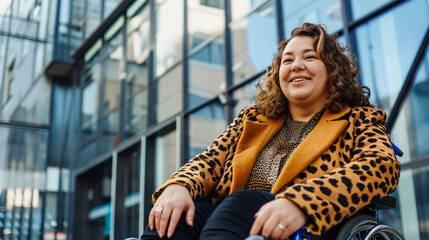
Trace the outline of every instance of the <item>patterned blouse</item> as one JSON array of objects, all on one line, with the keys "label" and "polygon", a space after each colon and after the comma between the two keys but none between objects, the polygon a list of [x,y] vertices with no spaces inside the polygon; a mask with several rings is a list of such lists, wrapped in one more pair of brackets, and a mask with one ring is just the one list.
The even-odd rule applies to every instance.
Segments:
[{"label": "patterned blouse", "polygon": [[318,123],[326,108],[323,108],[322,110],[314,114],[308,122],[298,121],[294,121],[291,117],[289,111],[286,117],[285,123],[279,131],[267,144],[260,153],[253,167],[251,174],[245,187],[245,189],[250,189],[270,192],[276,181],[285,163],[292,153],[295,148],[299,145]]}]

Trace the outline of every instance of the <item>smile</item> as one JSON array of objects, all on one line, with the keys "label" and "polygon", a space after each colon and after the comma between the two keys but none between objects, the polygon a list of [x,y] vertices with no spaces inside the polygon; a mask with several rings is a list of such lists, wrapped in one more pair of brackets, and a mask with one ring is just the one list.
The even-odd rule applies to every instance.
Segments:
[{"label": "smile", "polygon": [[299,77],[301,78],[296,78],[291,81],[292,82],[299,82],[307,80],[310,80],[310,78],[305,78]]}]

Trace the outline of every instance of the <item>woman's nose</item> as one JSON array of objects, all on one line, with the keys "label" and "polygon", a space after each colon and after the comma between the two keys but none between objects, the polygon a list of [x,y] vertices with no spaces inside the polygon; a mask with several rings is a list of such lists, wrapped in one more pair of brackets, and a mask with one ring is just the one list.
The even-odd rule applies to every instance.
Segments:
[{"label": "woman's nose", "polygon": [[297,58],[296,58],[293,63],[292,66],[292,71],[296,71],[305,69],[305,66],[302,60],[303,59]]}]

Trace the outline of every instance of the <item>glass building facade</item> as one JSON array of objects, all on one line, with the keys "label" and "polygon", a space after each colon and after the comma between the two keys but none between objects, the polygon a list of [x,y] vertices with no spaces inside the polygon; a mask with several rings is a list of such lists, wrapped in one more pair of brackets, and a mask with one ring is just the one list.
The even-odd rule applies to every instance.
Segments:
[{"label": "glass building facade", "polygon": [[255,85],[276,55],[278,42],[290,36],[291,30],[305,22],[324,24],[330,33],[338,33],[341,45],[350,44],[353,54],[359,58],[360,82],[370,87],[372,103],[388,112],[387,126],[393,140],[405,153],[399,160],[402,165],[401,179],[396,193],[397,207],[380,213],[382,219],[403,233],[406,239],[429,239],[429,194],[426,190],[429,179],[429,2],[425,0],[301,0],[1,0],[0,8],[0,240],[58,239],[118,239],[141,235],[151,206],[151,195],[176,169],[210,145],[242,108],[253,104],[257,91]]}]

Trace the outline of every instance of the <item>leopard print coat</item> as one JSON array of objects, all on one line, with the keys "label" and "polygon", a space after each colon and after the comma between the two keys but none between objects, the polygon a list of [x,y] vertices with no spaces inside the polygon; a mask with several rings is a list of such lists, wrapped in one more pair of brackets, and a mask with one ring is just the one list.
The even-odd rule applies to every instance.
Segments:
[{"label": "leopard print coat", "polygon": [[[395,190],[399,179],[400,165],[396,158],[384,126],[386,115],[384,111],[368,107],[360,107],[352,108],[346,107],[339,113],[325,112],[316,126],[298,146],[285,164],[278,178],[271,191],[278,198],[287,198],[297,204],[309,218],[308,229],[312,234],[320,235],[346,218],[352,215],[367,205],[372,201],[386,196]],[[188,189],[193,199],[206,199],[215,203],[220,201],[232,193],[245,187],[251,171],[259,153],[268,142],[283,126],[285,119],[272,120],[259,113],[254,105],[242,110],[237,118],[229,125],[224,133],[217,138],[211,146],[184,165],[159,189],[153,195],[154,202],[169,184],[180,184]]]}]

